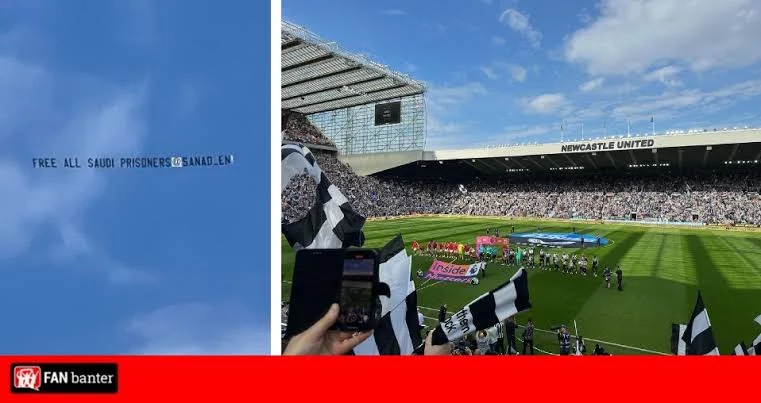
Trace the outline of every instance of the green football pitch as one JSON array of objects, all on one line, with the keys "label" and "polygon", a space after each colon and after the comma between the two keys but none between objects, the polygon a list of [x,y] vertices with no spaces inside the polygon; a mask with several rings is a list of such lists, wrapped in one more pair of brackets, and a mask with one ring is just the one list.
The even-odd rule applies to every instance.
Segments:
[{"label": "green football pitch", "polygon": [[[402,219],[370,221],[365,225],[366,247],[381,247],[398,234],[402,234],[409,254],[411,241],[457,241],[474,245],[476,235],[485,235],[486,228],[498,228],[505,235],[513,224],[516,232],[535,231],[539,225],[543,232],[570,232],[574,225],[578,233],[595,234],[610,240],[609,246],[586,248],[583,254],[598,256],[600,267],[621,265],[624,276],[624,291],[615,290],[615,276],[609,289],[605,288],[602,277],[572,275],[536,269],[529,272],[529,286],[532,309],[516,316],[519,326],[532,317],[536,327],[535,354],[557,353],[556,335],[548,330],[555,325],[565,324],[585,338],[589,353],[597,343],[613,354],[670,354],[671,323],[687,323],[700,290],[710,318],[714,335],[722,355],[730,354],[739,341],[751,342],[761,330],[753,320],[761,311],[761,232],[679,227],[661,227],[630,224],[605,224],[555,221],[536,221],[462,217],[416,217]],[[477,285],[415,279],[420,310],[426,317],[427,325],[434,325],[438,307],[445,302],[451,314],[482,294],[505,282],[518,268],[489,262],[486,277]],[[285,301],[289,295],[294,255],[287,242],[282,239],[282,294]],[[412,275],[419,269],[426,271],[433,261],[430,257],[414,256]],[[582,253],[579,249],[568,249],[568,253]],[[463,264],[472,262],[455,260]]]}]

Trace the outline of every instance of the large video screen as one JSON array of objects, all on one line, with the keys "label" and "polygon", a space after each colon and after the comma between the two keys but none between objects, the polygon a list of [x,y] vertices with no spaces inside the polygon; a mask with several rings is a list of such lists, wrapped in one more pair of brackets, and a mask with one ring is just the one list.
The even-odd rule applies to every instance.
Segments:
[{"label": "large video screen", "polygon": [[380,104],[375,105],[375,126],[383,125],[392,124],[397,124],[401,123],[401,104],[400,100],[395,102],[391,102]]}]

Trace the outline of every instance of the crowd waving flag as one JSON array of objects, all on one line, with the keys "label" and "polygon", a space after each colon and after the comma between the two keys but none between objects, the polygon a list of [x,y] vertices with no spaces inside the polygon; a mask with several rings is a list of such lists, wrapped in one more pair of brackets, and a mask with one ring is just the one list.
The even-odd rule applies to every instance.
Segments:
[{"label": "crowd waving flag", "polygon": [[282,169],[281,184],[281,193],[295,176],[306,173],[314,179],[317,186],[315,203],[305,217],[295,222],[282,225],[282,232],[295,251],[303,248],[314,249],[340,248],[354,246],[362,246],[364,239],[362,231],[365,222],[365,218],[353,210],[347,199],[328,179],[318,165],[313,155],[307,147],[296,145],[289,144],[281,146],[281,165]]},{"label": "crowd waving flag", "polygon": [[[281,164],[282,168],[281,193],[294,177],[305,172],[314,179],[317,185],[315,204],[304,218],[293,223],[282,225],[282,231],[291,246],[296,250],[303,248],[316,249],[362,246],[364,239],[362,234],[365,218],[353,210],[345,196],[332,184],[322,171],[308,148],[296,145],[283,145],[281,149]],[[407,255],[402,237],[398,236],[381,249],[379,255],[379,280],[390,287],[390,296],[380,296],[381,304],[381,318],[372,336],[354,349],[354,355],[410,355],[422,342],[417,313],[417,300],[414,282],[410,280],[412,257]]]},{"label": "crowd waving flag", "polygon": [[719,355],[719,351],[716,345],[707,311],[704,305],[700,291],[691,317],[681,338],[686,344],[686,355]]},{"label": "crowd waving flag", "polygon": [[506,319],[531,308],[528,284],[528,274],[525,269],[521,268],[512,277],[509,281],[478,298],[453,315],[434,329],[432,339],[433,345],[440,345],[457,340],[479,330],[487,329]]},{"label": "crowd waving flag", "polygon": [[381,296],[381,318],[372,335],[353,350],[353,355],[411,355],[422,343],[421,330],[417,312],[417,299],[414,281],[410,281],[412,258],[405,251],[403,238],[399,235],[388,243],[379,253],[379,280],[390,287],[390,297]]}]

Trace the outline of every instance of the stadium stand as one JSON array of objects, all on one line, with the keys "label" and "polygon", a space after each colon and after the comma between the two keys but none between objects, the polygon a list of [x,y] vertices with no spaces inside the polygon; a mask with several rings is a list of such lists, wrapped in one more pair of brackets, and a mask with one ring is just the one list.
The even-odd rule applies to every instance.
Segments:
[{"label": "stadium stand", "polygon": [[[308,146],[325,175],[348,198],[354,210],[371,219],[436,214],[522,218],[544,218],[652,222],[672,224],[761,227],[761,171],[757,168],[761,157],[761,128],[742,128],[674,130],[656,134],[654,125],[650,133],[617,133],[577,140],[561,135],[559,143],[526,142],[465,149],[433,150],[425,146],[425,85],[359,55],[350,54],[293,23],[283,22],[281,32],[281,99],[283,142]],[[315,205],[316,183],[307,174],[294,177],[281,194],[283,224],[299,220]],[[474,333],[453,343],[453,355],[479,355],[479,339]],[[555,331],[531,327],[531,334],[544,339],[544,347],[557,344]],[[400,102],[399,120],[384,121],[382,105]],[[289,312],[288,302],[281,303],[281,330],[284,334]],[[657,351],[610,343],[625,349],[620,351],[665,354]],[[438,310],[418,302],[418,313]],[[599,344],[592,355],[608,355]],[[283,284],[291,284],[284,264]],[[437,318],[423,316],[432,324]]]},{"label": "stadium stand", "polygon": [[[744,170],[706,173],[690,176],[647,174],[628,176],[617,174],[586,173],[524,174],[516,178],[494,177],[478,178],[457,182],[440,178],[436,180],[424,179],[357,175],[332,152],[312,151],[324,172],[347,196],[356,210],[367,217],[382,217],[418,214],[448,214],[490,216],[531,217],[656,221],[761,226],[761,174],[756,170]],[[302,195],[314,195],[312,180],[305,176],[302,181],[294,181],[283,194],[283,220],[292,221],[304,215],[314,201]],[[305,119],[297,125],[289,126],[289,137],[306,140],[317,130]],[[460,192],[457,184],[463,184],[468,192]]]},{"label": "stadium stand", "polygon": [[296,142],[306,144],[314,144],[326,146],[335,147],[332,141],[326,137],[318,128],[311,124],[305,116],[299,113],[285,110],[281,113],[281,126],[284,130],[284,136],[283,140]]}]

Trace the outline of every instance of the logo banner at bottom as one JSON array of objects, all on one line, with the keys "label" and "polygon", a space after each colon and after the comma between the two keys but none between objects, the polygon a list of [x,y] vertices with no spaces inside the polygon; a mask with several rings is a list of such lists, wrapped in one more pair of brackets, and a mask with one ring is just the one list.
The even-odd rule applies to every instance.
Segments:
[{"label": "logo banner at bottom", "polygon": [[118,392],[118,366],[114,363],[13,363],[10,369],[11,383],[11,393],[71,393],[94,394],[112,394]]}]

